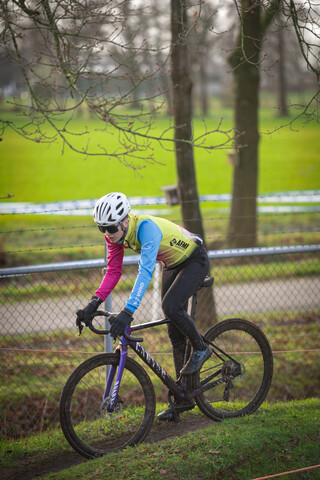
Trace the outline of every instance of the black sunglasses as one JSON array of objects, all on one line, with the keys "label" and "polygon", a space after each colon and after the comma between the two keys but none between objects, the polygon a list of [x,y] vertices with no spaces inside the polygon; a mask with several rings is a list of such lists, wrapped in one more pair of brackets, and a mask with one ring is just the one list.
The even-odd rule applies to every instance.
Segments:
[{"label": "black sunglasses", "polygon": [[107,232],[111,234],[117,232],[119,227],[119,224],[115,225],[110,225],[108,226],[98,225],[99,230],[103,233]]}]

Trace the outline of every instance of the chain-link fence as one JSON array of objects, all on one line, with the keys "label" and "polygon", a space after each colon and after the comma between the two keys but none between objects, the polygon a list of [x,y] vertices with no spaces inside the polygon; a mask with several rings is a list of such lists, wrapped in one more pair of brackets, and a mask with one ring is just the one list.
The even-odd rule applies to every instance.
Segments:
[{"label": "chain-link fence", "polygon": [[[1,292],[1,331],[0,344],[1,366],[0,407],[1,437],[5,438],[25,436],[33,432],[37,433],[57,425],[59,396],[67,378],[80,362],[106,348],[104,337],[97,336],[86,329],[79,338],[75,324],[75,313],[78,308],[85,306],[102,279],[104,264],[103,260],[97,261],[4,269],[0,272]],[[259,325],[269,338],[274,353],[275,367],[273,383],[269,397],[270,401],[316,396],[320,394],[320,279],[319,274],[320,246],[278,248],[210,252],[212,274],[215,278],[214,289],[204,289],[199,296],[195,321],[202,333],[215,322],[230,317],[243,317]],[[174,375],[170,343],[167,336],[166,325],[144,331],[144,346],[170,374]],[[158,264],[153,280],[135,316],[135,323],[141,323],[161,318],[159,287],[161,272]],[[112,295],[112,311],[119,311],[124,305],[136,278],[138,257],[125,257],[123,276]],[[158,401],[166,402],[167,392],[158,385]]]}]

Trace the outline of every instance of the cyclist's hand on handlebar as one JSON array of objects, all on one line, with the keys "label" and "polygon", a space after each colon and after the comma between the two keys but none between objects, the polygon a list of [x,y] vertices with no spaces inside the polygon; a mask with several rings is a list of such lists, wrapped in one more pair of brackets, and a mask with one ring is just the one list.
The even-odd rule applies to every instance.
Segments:
[{"label": "cyclist's hand on handlebar", "polygon": [[118,314],[119,315],[109,317],[109,321],[111,326],[110,330],[110,334],[113,338],[115,341],[118,336],[122,336],[125,331],[126,327],[128,327],[131,323],[133,319],[132,314],[132,313],[129,309],[125,308]]},{"label": "cyclist's hand on handlebar", "polygon": [[82,321],[87,327],[90,317],[90,315],[96,311],[102,302],[101,298],[97,296],[92,296],[91,300],[87,306],[85,308],[81,309],[76,312],[77,317],[76,324],[78,328],[82,327]]}]

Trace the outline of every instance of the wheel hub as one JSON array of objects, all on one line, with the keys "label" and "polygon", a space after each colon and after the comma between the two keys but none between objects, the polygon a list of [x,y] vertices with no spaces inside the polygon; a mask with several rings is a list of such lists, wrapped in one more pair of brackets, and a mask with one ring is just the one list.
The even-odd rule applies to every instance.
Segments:
[{"label": "wheel hub", "polygon": [[100,411],[101,415],[105,420],[112,421],[116,420],[121,415],[123,407],[122,408],[123,400],[119,397],[113,410],[110,409],[111,403],[111,397],[106,397],[102,402],[100,406]]}]

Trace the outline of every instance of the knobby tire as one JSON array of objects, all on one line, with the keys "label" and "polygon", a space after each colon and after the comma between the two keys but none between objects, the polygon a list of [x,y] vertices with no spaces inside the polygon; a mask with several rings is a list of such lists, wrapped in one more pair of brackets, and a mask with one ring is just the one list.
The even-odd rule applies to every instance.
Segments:
[{"label": "knobby tire", "polygon": [[118,403],[116,411],[112,414],[101,407],[106,405],[103,401],[107,373],[112,366],[119,367],[119,353],[107,353],[92,357],[79,365],[69,378],[63,390],[60,401],[60,421],[63,432],[68,442],[78,453],[87,458],[93,458],[137,444],[143,441],[147,435],[153,423],[156,402],[154,389],[151,380],[143,368],[133,359],[127,358],[120,387]]},{"label": "knobby tire", "polygon": [[[250,414],[256,411],[265,399],[268,393],[271,384],[273,371],[273,360],[271,348],[266,337],[260,328],[248,321],[241,319],[228,319],[218,323],[209,329],[204,336],[208,343],[219,347],[225,352],[231,356],[233,360],[229,359],[226,355],[221,354],[222,359],[213,354],[203,366],[197,379],[198,387],[207,386],[209,389],[196,397],[196,402],[202,412],[213,420],[219,421],[225,418],[231,418]],[[213,388],[209,388],[210,383],[215,381],[222,382]],[[232,372],[236,372],[234,380],[232,376]]]}]

